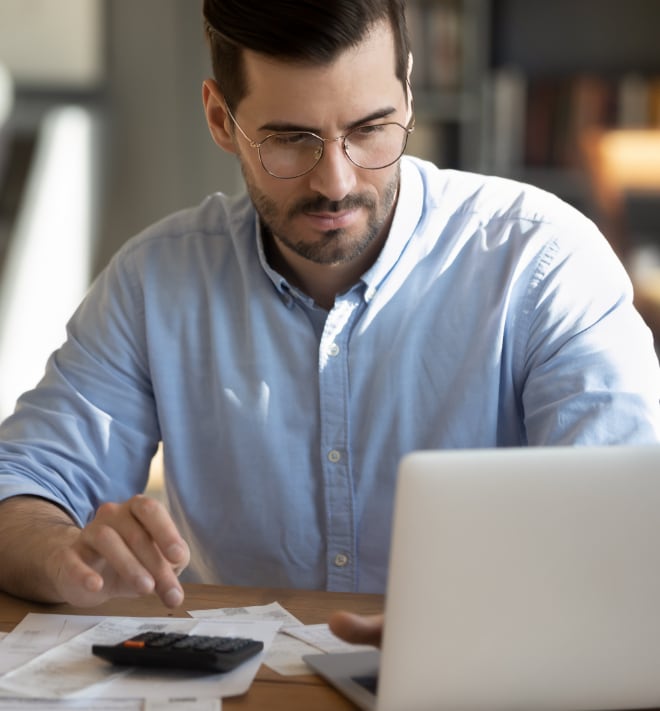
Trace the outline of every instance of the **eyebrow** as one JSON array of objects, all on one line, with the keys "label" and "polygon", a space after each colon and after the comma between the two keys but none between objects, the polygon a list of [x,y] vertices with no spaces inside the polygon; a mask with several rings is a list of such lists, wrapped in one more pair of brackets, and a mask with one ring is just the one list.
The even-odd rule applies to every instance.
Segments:
[{"label": "eyebrow", "polygon": [[[300,125],[289,122],[267,122],[258,128],[259,131],[267,131],[275,133],[284,132],[309,132],[320,135],[320,130],[316,127]],[[343,127],[343,131],[349,131],[361,125],[377,120],[389,117],[396,112],[396,107],[388,106],[377,110]]]}]

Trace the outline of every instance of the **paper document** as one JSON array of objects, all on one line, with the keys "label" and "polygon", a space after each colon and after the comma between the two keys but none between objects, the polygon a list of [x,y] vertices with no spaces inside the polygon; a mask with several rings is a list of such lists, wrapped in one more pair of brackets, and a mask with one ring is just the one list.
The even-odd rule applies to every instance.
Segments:
[{"label": "paper document", "polygon": [[[6,699],[0,698],[0,711],[144,711],[143,699],[124,699],[120,700],[104,699],[69,699],[65,700],[33,699]],[[167,711],[174,711],[173,708]],[[189,711],[197,711],[192,709]]]},{"label": "paper document", "polygon": [[221,699],[187,699],[181,698],[179,699],[165,699],[161,700],[155,699],[146,699],[142,711],[221,711]]},{"label": "paper document", "polygon": [[3,674],[26,663],[38,655],[57,645],[65,642],[103,620],[103,616],[72,616],[56,614],[44,614],[28,613],[14,629],[0,643],[0,674]]},{"label": "paper document", "polygon": [[221,608],[201,610],[193,610],[187,612],[191,617],[207,619],[230,618],[236,620],[248,620],[253,621],[260,620],[279,621],[282,625],[282,629],[292,626],[298,626],[303,624],[299,620],[277,602],[273,602],[265,605],[227,608]]},{"label": "paper document", "polygon": [[[264,664],[281,675],[286,676],[309,674],[309,668],[302,659],[304,655],[313,653],[319,650],[299,640],[284,634],[279,631],[265,657]],[[225,618],[249,620],[278,620],[282,622],[282,630],[301,627],[303,623],[276,601],[265,605],[228,608],[221,608],[189,611],[190,615],[197,618],[212,619],[221,619]]]},{"label": "paper document", "polygon": [[310,674],[309,666],[301,659],[305,655],[319,652],[356,651],[374,648],[361,645],[353,645],[343,641],[331,633],[327,624],[305,625],[277,602],[265,605],[231,608],[223,608],[189,611],[190,615],[197,618],[212,619],[221,619],[226,618],[248,620],[281,620],[282,626],[267,654],[264,663],[278,673],[285,676]]},{"label": "paper document", "polygon": [[[0,677],[0,696],[29,696],[35,698],[66,698],[73,697],[118,699],[139,698],[186,698],[201,699],[237,695],[247,691],[264,657],[264,651],[227,674],[211,674],[193,671],[163,671],[114,666],[92,655],[91,644],[114,644],[145,630],[152,629],[209,635],[249,637],[263,642],[266,651],[282,623],[269,621],[205,620],[170,618],[137,618],[105,617],[97,624],[93,623],[85,630]],[[0,658],[7,641],[10,635],[0,645]],[[22,640],[25,647],[27,641],[23,634]],[[39,620],[31,620],[33,627]]]},{"label": "paper document", "polygon": [[315,651],[320,651],[328,653],[345,652],[354,652],[375,649],[375,647],[367,645],[358,645],[349,643],[339,638],[331,632],[326,622],[321,624],[305,625],[287,628],[284,633],[300,640],[315,648]]},{"label": "paper document", "polygon": [[179,698],[169,699],[123,699],[119,700],[105,699],[70,699],[62,700],[26,699],[0,699],[0,711],[162,711],[221,711],[221,699],[183,699]]}]

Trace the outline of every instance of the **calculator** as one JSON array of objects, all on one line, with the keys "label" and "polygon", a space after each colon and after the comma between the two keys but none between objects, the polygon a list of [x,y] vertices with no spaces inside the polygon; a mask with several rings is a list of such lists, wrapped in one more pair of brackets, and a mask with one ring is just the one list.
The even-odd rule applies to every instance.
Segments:
[{"label": "calculator", "polygon": [[96,644],[92,646],[92,653],[114,664],[217,672],[228,672],[263,649],[263,642],[248,638],[224,636],[213,636],[157,631],[146,631],[114,645],[104,645]]}]

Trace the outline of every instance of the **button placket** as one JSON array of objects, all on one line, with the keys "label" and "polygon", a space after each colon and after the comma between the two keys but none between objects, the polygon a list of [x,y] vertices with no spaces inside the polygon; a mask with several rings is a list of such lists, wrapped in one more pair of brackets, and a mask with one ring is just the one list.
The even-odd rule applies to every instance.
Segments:
[{"label": "button placket", "polygon": [[354,565],[356,542],[354,517],[353,482],[350,459],[349,386],[348,367],[348,345],[351,328],[360,313],[361,300],[353,293],[338,300],[326,319],[319,350],[319,386],[320,390],[322,463],[326,512],[327,550],[327,586],[329,590],[351,591],[356,589],[357,572]]}]

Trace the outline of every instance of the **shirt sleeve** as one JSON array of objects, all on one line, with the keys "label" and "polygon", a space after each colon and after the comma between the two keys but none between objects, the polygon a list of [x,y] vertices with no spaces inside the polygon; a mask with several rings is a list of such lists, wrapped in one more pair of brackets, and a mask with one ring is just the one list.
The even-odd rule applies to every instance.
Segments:
[{"label": "shirt sleeve", "polygon": [[524,379],[521,385],[527,441],[530,445],[557,444],[587,444],[591,445],[653,443],[660,441],[660,371],[651,333],[634,307],[632,285],[623,267],[597,229],[585,218],[581,218],[580,241],[571,240],[571,248],[566,248],[560,232],[549,244],[539,260],[521,311],[518,354]]},{"label": "shirt sleeve", "polygon": [[86,523],[101,503],[108,500],[121,501],[143,490],[147,481],[149,465],[159,440],[158,422],[147,364],[144,317],[139,281],[131,274],[130,259],[121,251],[96,282],[68,325],[66,342],[50,358],[43,378],[36,388],[19,398],[15,412],[0,427],[0,499],[18,495],[35,495],[53,501],[68,511],[79,525]]}]

